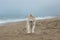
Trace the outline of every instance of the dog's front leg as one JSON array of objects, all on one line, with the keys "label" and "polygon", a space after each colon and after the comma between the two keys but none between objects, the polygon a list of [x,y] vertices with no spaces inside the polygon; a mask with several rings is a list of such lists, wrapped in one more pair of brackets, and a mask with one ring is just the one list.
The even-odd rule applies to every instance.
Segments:
[{"label": "dog's front leg", "polygon": [[29,23],[29,19],[27,22],[27,28],[26,26],[27,30],[27,33],[31,33],[30,24]]},{"label": "dog's front leg", "polygon": [[35,23],[34,21],[32,29],[32,33],[34,33],[35,27]]}]

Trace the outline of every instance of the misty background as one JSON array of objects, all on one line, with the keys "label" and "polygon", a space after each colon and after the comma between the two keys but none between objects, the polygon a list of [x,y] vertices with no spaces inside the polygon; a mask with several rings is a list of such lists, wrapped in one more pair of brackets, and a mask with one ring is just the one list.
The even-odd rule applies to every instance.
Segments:
[{"label": "misty background", "polygon": [[39,16],[41,17],[46,16],[60,16],[60,0],[0,0],[0,19],[5,19],[9,18],[7,19],[12,18],[12,19],[15,18],[24,18],[30,13],[32,13],[34,17],[35,15],[36,17]]}]

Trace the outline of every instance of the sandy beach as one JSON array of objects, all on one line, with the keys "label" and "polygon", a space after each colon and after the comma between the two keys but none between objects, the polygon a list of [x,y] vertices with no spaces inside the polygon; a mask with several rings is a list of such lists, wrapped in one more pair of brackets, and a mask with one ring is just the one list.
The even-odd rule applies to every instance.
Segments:
[{"label": "sandy beach", "polygon": [[0,26],[0,40],[60,40],[60,17],[56,17],[58,18],[49,19],[39,20],[37,20],[35,29],[35,33],[31,34],[27,34],[26,31],[25,26],[26,28],[26,21],[19,22],[15,22],[7,23],[2,26]]}]

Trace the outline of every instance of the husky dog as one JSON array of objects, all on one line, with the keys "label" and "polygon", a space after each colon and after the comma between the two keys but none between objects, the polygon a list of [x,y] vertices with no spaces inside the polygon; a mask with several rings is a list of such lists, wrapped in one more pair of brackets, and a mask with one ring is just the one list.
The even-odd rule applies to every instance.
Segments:
[{"label": "husky dog", "polygon": [[29,14],[28,17],[26,29],[27,33],[34,33],[35,27],[35,25],[36,21],[34,16],[31,15],[33,14]]}]

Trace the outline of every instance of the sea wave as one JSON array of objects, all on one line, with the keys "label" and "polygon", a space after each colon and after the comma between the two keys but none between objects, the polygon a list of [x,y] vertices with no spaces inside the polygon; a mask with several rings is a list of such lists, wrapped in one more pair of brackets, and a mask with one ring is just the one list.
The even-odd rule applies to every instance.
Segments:
[{"label": "sea wave", "polygon": [[[0,20],[0,24],[4,23],[15,22],[22,21],[26,21],[28,19],[26,18],[22,19],[10,19],[4,20]],[[49,16],[47,17],[36,17],[36,20],[45,19],[55,18],[50,16]]]}]

